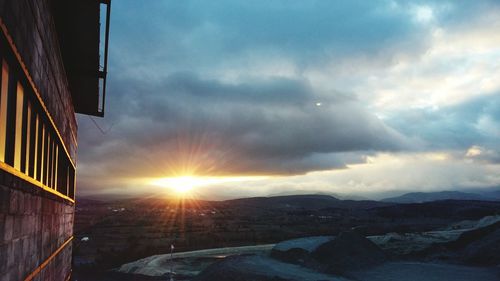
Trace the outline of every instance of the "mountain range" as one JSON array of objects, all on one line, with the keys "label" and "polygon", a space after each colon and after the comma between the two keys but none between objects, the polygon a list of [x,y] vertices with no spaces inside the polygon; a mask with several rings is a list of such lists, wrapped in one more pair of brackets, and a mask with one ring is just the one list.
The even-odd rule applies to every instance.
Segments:
[{"label": "mountain range", "polygon": [[400,203],[419,203],[435,201],[442,200],[469,200],[492,201],[500,201],[500,191],[494,191],[484,192],[480,194],[479,193],[475,193],[456,191],[442,191],[438,192],[413,192],[404,194],[399,196],[387,198],[379,200],[383,202]]}]

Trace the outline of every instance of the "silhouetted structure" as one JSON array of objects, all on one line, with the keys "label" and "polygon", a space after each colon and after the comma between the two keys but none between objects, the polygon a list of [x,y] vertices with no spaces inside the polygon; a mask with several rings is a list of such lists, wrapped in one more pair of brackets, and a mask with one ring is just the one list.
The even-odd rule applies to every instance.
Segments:
[{"label": "silhouetted structure", "polygon": [[[77,138],[77,128],[75,112],[98,116],[103,116],[106,71],[110,0],[0,0],[0,159],[0,280],[69,280],[71,273],[71,259],[75,194],[75,177]],[[100,18],[106,18],[106,24],[101,28]]]}]

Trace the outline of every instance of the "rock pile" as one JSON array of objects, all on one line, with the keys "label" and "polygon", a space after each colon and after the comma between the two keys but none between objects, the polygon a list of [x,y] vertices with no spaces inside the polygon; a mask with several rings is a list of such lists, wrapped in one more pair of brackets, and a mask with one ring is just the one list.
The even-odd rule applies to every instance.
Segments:
[{"label": "rock pile", "polygon": [[313,259],[319,263],[321,269],[328,272],[341,273],[351,270],[355,270],[370,266],[381,264],[386,260],[386,255],[378,246],[363,236],[353,231],[348,232],[344,232],[332,240],[319,246],[311,255]]}]

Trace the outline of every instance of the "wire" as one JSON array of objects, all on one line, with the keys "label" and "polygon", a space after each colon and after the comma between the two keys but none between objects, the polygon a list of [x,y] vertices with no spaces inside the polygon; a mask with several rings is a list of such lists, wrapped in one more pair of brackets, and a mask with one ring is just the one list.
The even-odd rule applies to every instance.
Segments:
[{"label": "wire", "polygon": [[94,124],[103,135],[105,135],[113,128],[114,124],[114,123],[110,125],[108,129],[104,130],[90,115],[87,115],[89,118]]}]

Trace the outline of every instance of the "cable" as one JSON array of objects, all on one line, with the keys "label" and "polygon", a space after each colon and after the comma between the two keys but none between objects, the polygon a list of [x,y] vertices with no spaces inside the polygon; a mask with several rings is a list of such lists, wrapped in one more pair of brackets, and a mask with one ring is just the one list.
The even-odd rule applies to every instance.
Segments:
[{"label": "cable", "polygon": [[109,128],[105,130],[101,127],[99,125],[90,115],[87,115],[89,118],[99,130],[103,135],[105,135],[113,128],[114,124],[114,123],[110,125],[110,127]]}]

